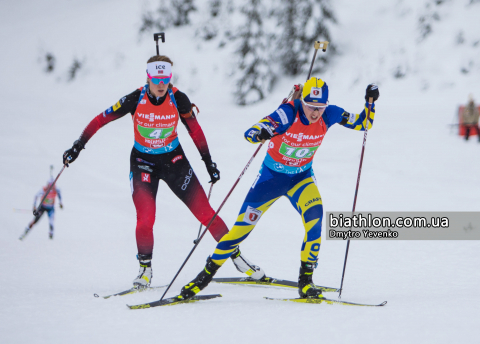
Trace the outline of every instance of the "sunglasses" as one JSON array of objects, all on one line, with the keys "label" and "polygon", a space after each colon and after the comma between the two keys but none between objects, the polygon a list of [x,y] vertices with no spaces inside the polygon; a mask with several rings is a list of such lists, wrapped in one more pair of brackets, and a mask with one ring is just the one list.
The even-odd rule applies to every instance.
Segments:
[{"label": "sunglasses", "polygon": [[308,110],[313,111],[317,110],[320,111],[324,109],[328,106],[328,100],[326,104],[326,105],[317,106],[306,104],[302,98],[301,100],[303,104]]},{"label": "sunglasses", "polygon": [[158,77],[153,77],[147,72],[148,79],[149,78],[152,82],[153,84],[158,85],[161,83],[167,85],[170,83],[172,76],[172,74],[171,73],[169,77],[156,78]]}]

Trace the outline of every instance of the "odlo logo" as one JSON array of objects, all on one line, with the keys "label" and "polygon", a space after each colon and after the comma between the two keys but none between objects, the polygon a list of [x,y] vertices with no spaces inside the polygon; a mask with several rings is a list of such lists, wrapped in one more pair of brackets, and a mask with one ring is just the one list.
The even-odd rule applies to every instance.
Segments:
[{"label": "odlo logo", "polygon": [[181,188],[182,190],[186,190],[186,188],[187,188],[193,174],[193,170],[191,169],[189,169],[189,171],[187,175],[186,174],[184,182]]}]

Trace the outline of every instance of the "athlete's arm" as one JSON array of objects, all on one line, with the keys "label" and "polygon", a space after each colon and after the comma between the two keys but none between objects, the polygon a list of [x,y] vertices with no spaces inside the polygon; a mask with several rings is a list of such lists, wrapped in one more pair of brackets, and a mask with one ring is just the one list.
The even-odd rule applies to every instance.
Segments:
[{"label": "athlete's arm", "polygon": [[185,126],[194,143],[197,148],[205,163],[211,163],[211,157],[208,146],[206,138],[202,129],[196,118],[195,114],[192,108],[192,105],[187,95],[182,92],[177,90],[174,94],[180,116],[180,119]]},{"label": "athlete's arm", "polygon": [[84,146],[95,133],[102,127],[107,124],[124,116],[129,113],[135,113],[141,91],[136,89],[135,91],[126,96],[122,98],[116,103],[94,118],[87,126],[83,131],[79,139],[79,140]]},{"label": "athlete's arm", "polygon": [[94,118],[83,131],[79,139],[75,141],[72,147],[64,152],[62,159],[64,165],[68,167],[70,163],[74,162],[78,157],[80,153],[85,147],[86,144],[89,140],[101,127],[110,122],[122,117],[128,113],[135,113],[136,108],[141,91],[137,90],[122,98],[112,106]]},{"label": "athlete's arm", "polygon": [[291,104],[282,104],[277,110],[268,116],[265,117],[246,131],[244,135],[247,141],[251,143],[258,143],[262,140],[258,140],[257,136],[263,128],[276,134],[283,134],[291,125],[295,119],[296,116],[295,109]]},{"label": "athlete's arm", "polygon": [[[347,128],[362,131],[364,131],[366,127],[366,115],[368,111],[368,103],[366,103],[364,108],[360,114],[350,113],[339,107],[334,105],[329,105],[326,109],[322,117],[327,125],[329,129],[332,125],[337,123]],[[373,125],[375,113],[375,104],[372,104],[369,120],[368,127],[369,130]]]},{"label": "athlete's arm", "polygon": [[62,204],[62,201],[60,189],[59,189],[55,187],[55,188],[57,192],[57,196],[59,200],[60,204]]},{"label": "athlete's arm", "polygon": [[44,192],[42,188],[35,196],[34,199],[33,205],[33,209],[37,208],[36,207],[36,203],[38,198],[42,198],[44,194]]}]

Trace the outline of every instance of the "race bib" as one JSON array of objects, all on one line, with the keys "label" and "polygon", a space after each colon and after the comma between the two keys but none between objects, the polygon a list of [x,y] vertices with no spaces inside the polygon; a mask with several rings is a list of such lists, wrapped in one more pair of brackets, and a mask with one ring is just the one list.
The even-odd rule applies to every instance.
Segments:
[{"label": "race bib", "polygon": [[292,147],[286,144],[287,143],[282,143],[279,151],[280,153],[281,154],[290,158],[297,159],[301,159],[308,158],[312,157],[315,153],[319,146],[309,147]]},{"label": "race bib", "polygon": [[137,124],[137,129],[141,136],[148,139],[164,139],[168,137],[173,133],[174,127],[164,128],[149,128],[138,125]]}]

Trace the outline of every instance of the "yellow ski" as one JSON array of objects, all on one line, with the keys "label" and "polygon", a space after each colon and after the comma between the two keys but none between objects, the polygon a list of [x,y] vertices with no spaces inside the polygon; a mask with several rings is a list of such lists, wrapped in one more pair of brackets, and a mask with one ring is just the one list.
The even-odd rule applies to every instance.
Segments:
[{"label": "yellow ski", "polygon": [[332,305],[339,305],[356,306],[379,307],[383,306],[387,304],[387,300],[379,304],[366,304],[356,303],[338,300],[333,300],[325,298],[275,298],[263,297],[268,300],[287,301],[295,302],[300,303],[312,303],[319,304],[324,303]]},{"label": "yellow ski", "polygon": [[[233,284],[243,285],[250,286],[269,286],[278,287],[291,288],[298,289],[298,283],[296,282],[285,280],[277,279],[269,277],[265,277],[259,280],[255,280],[250,277],[242,277],[238,278],[234,277],[235,278],[213,278],[212,281],[216,283]],[[318,286],[317,287],[321,288],[323,292],[338,292],[340,289],[330,287]]]},{"label": "yellow ski", "polygon": [[199,301],[212,299],[223,296],[220,294],[213,294],[211,295],[198,295],[190,299],[185,300],[179,295],[161,300],[137,305],[126,305],[131,309],[143,309],[155,307],[160,306],[167,306],[180,304],[185,303],[191,303]]}]

